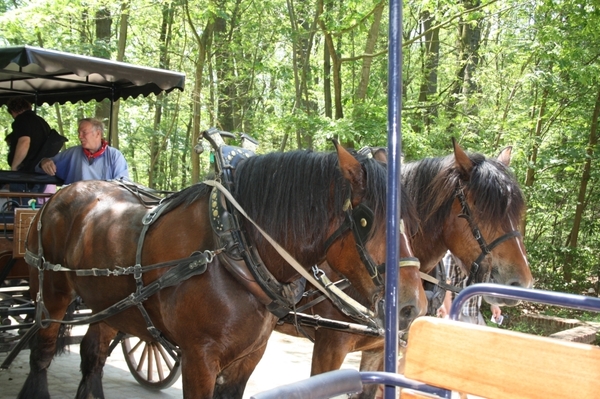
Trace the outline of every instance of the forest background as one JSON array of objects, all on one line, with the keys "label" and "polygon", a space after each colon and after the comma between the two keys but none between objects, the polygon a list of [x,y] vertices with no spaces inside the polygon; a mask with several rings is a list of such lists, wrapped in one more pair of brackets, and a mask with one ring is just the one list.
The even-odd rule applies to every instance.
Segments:
[{"label": "forest background", "polygon": [[[388,3],[381,0],[121,0],[0,0],[0,46],[28,45],[185,72],[186,91],[123,101],[115,106],[111,141],[127,157],[132,179],[156,189],[177,190],[200,180],[209,169],[208,151],[199,157],[193,151],[199,132],[214,125],[226,131],[245,132],[260,141],[259,153],[298,149],[332,150],[329,138],[335,137],[348,147],[386,146]],[[403,148],[407,161],[450,154],[452,137],[456,137],[465,150],[495,156],[507,145],[513,146],[512,168],[526,195],[528,209],[524,226],[525,241],[537,287],[577,293],[597,292],[600,272],[598,215],[600,211],[596,146],[600,101],[600,6],[596,1],[550,0],[406,0],[403,12]],[[69,144],[77,144],[76,119],[95,115],[108,121],[109,104],[79,103],[40,107],[37,112],[71,140]],[[9,134],[11,119],[7,112],[0,112],[0,136]],[[0,144],[0,169],[6,169],[6,144]]]}]

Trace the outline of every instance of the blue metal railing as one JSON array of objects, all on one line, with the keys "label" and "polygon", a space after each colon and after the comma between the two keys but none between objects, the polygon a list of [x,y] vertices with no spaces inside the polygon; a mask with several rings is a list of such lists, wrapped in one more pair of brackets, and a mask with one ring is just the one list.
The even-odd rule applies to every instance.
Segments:
[{"label": "blue metal railing", "polygon": [[[426,393],[435,397],[447,399],[451,398],[451,391],[419,382],[395,373],[385,372],[360,372],[356,370],[336,370],[254,395],[252,399],[273,399],[283,397],[293,399],[325,399],[349,393],[355,393],[361,391],[364,384],[383,384],[394,392],[396,387],[407,388]],[[589,297],[573,294],[484,283],[472,285],[464,289],[453,301],[450,312],[450,317],[455,321],[461,309],[465,302],[476,295],[486,295],[510,299],[527,301],[591,311],[600,312],[600,298],[594,297]],[[383,395],[389,395],[386,389]]]},{"label": "blue metal railing", "polygon": [[489,283],[484,283],[480,284],[475,284],[465,288],[457,295],[452,303],[450,311],[450,318],[456,320],[465,302],[474,296],[479,295],[487,295],[511,299],[528,301],[591,311],[600,312],[600,298],[583,296],[574,294],[534,289],[530,289]]}]

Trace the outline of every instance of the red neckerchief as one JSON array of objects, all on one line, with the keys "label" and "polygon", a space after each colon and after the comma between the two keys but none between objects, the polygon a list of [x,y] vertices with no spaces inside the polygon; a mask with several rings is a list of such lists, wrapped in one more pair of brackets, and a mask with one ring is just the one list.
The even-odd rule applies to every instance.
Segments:
[{"label": "red neckerchief", "polygon": [[87,158],[89,162],[90,161],[101,156],[106,150],[108,143],[106,140],[102,139],[101,142],[101,146],[99,150],[94,153],[87,149],[83,148],[84,154]]}]

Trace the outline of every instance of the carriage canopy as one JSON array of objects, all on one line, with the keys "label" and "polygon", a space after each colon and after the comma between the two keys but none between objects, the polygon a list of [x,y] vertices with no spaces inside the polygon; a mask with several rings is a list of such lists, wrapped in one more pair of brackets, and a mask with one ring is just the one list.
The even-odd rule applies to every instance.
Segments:
[{"label": "carriage canopy", "polygon": [[39,105],[82,101],[87,102],[93,100],[100,101],[106,99],[113,101],[143,95],[167,93],[175,89],[184,90],[185,74],[168,70],[145,67],[98,58],[85,56],[28,46],[16,46],[12,47],[0,48],[0,106],[6,103],[10,97],[24,96],[33,104]]}]

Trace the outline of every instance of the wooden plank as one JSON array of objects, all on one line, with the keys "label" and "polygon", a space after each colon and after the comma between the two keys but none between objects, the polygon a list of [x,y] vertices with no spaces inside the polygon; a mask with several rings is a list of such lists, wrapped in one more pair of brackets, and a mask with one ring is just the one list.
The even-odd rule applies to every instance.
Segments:
[{"label": "wooden plank", "polygon": [[400,399],[426,399],[437,398],[436,396],[430,395],[423,393],[410,389],[401,389],[400,395]]},{"label": "wooden plank", "polygon": [[14,232],[13,251],[13,257],[18,258],[24,257],[25,253],[25,243],[29,227],[31,222],[38,210],[37,209],[21,208],[15,208],[15,214],[14,223],[16,227]]},{"label": "wooden plank", "polygon": [[598,383],[600,379],[600,347],[570,342],[460,322],[430,317],[421,317],[414,321],[410,329],[406,357],[405,376],[429,384],[487,398],[535,399],[560,398],[599,398]]}]

